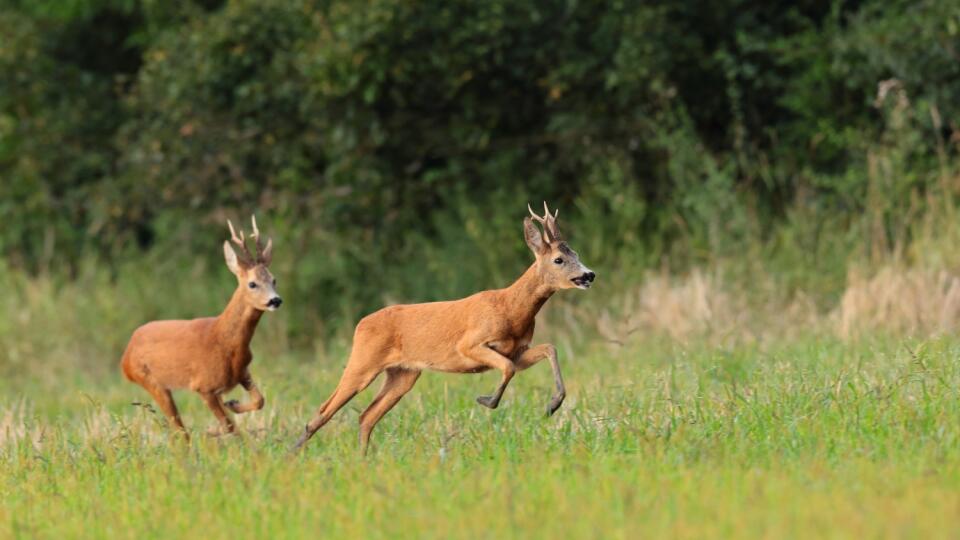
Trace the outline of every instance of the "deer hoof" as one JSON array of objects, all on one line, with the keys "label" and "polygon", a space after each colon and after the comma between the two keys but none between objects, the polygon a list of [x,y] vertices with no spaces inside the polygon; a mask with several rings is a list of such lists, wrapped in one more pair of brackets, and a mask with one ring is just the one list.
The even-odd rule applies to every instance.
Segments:
[{"label": "deer hoof", "polygon": [[235,399],[232,399],[225,402],[224,401],[224,406],[228,408],[230,410],[235,413],[239,413],[238,409],[239,407],[239,401]]},{"label": "deer hoof", "polygon": [[498,407],[499,401],[494,399],[494,396],[480,396],[476,398],[477,402],[482,405],[491,409],[495,409]]},{"label": "deer hoof", "polygon": [[546,414],[549,417],[553,415],[560,407],[563,402],[565,395],[561,394],[553,397],[549,404],[547,405]]},{"label": "deer hoof", "polygon": [[212,428],[208,429],[206,433],[208,437],[215,438],[231,435],[235,435],[235,429],[233,425],[228,427],[222,427]]}]

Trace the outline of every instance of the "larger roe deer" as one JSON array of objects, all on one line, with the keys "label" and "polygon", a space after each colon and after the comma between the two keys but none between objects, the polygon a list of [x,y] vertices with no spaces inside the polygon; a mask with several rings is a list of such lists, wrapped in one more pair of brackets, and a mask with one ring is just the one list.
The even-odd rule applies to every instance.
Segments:
[{"label": "larger roe deer", "polygon": [[[228,240],[222,245],[227,266],[237,278],[238,286],[224,311],[216,317],[187,320],[154,321],[139,327],[133,334],[121,361],[122,371],[127,379],[144,387],[153,397],[173,425],[188,437],[170,390],[187,388],[199,393],[220,424],[220,433],[233,433],[234,425],[225,408],[237,414],[262,409],[264,402],[263,396],[254,383],[248,368],[252,360],[249,344],[263,312],[276,310],[282,302],[275,289],[276,281],[268,269],[272,258],[272,239],[262,246],[256,220],[252,216],[252,238],[256,245],[256,254],[252,255],[247,248],[243,230],[238,237],[232,225],[228,220],[232,240],[239,248],[233,248]],[[239,384],[250,394],[251,402],[244,404],[231,400],[224,403],[221,396]]]},{"label": "larger roe deer", "polygon": [[[507,288],[481,292],[460,300],[386,307],[362,319],[356,327],[351,354],[341,380],[332,395],[319,409],[296,444],[295,450],[300,448],[342,407],[386,370],[386,379],[380,391],[360,417],[359,439],[361,450],[365,452],[374,426],[414,385],[423,370],[459,373],[477,373],[495,369],[501,373],[500,384],[492,395],[477,397],[477,403],[492,409],[497,408],[506,387],[516,371],[526,369],[544,359],[549,359],[553,371],[556,392],[547,406],[547,415],[553,415],[566,396],[555,347],[549,343],[530,347],[537,313],[548,299],[558,290],[572,288],[588,289],[596,275],[581,263],[577,254],[562,239],[554,218],[544,202],[544,217],[537,216],[528,206],[531,216],[524,219],[524,232],[527,245],[535,254],[535,262],[517,281]],[[544,226],[542,235],[534,220]]]}]

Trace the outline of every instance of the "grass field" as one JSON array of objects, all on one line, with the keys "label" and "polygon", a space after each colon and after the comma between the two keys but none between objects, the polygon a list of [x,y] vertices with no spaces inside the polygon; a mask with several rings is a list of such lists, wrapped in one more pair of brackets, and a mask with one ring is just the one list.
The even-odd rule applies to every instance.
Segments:
[{"label": "grass field", "polygon": [[[960,538],[960,2],[804,2],[781,10],[756,2],[438,2],[310,0],[57,0],[0,3],[0,539],[199,538],[471,539]],[[599,277],[590,291],[562,291],[540,312],[533,344],[553,343],[559,351],[568,397],[555,416],[543,416],[554,385],[547,361],[515,376],[496,411],[475,403],[499,383],[500,374],[429,374],[376,426],[368,456],[358,450],[358,420],[381,381],[350,402],[298,455],[289,451],[341,375],[356,320],[382,305],[456,298],[511,282],[531,263],[522,219],[545,199],[557,211],[564,236]],[[254,338],[252,376],[267,398],[264,410],[236,417],[236,435],[208,437],[215,420],[195,393],[174,394],[192,441],[175,436],[145,390],[123,379],[118,362],[133,330],[147,321],[216,315],[237,284],[222,262],[227,218],[245,227],[253,211],[277,249],[271,268],[285,303],[262,319]]]},{"label": "grass field", "polygon": [[[623,343],[598,337],[564,338],[571,328],[548,324],[539,337],[560,343],[569,399],[552,419],[542,417],[552,384],[546,362],[514,379],[499,410],[490,411],[475,404],[474,397],[495,387],[497,375],[427,375],[376,429],[368,458],[357,455],[357,418],[377,384],[353,401],[294,458],[287,452],[308,417],[334,387],[345,357],[343,342],[324,354],[269,346],[282,317],[282,310],[256,336],[253,370],[268,398],[262,412],[239,416],[240,436],[212,439],[201,434],[215,422],[196,396],[184,392],[176,395],[195,440],[188,446],[169,439],[157,413],[129,403],[148,400],[145,391],[122,380],[111,357],[101,370],[69,372],[62,348],[52,347],[60,367],[43,377],[43,364],[33,366],[34,377],[6,376],[0,422],[1,536],[19,538],[229,537],[514,538],[770,537],[954,537],[960,525],[960,340],[949,337],[906,340],[865,336],[847,341],[825,332],[725,344],[705,338],[677,339],[635,335]],[[4,347],[40,347],[36,343],[59,336],[41,333],[4,336]],[[122,342],[126,329],[119,323],[105,342]]]}]

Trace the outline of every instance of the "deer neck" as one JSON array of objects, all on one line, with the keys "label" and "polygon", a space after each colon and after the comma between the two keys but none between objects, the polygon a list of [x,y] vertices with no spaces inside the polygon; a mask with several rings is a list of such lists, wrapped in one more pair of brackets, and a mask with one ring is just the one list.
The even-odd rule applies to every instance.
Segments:
[{"label": "deer neck", "polygon": [[248,347],[263,312],[250,306],[243,300],[243,290],[238,287],[225,309],[217,318],[215,325],[215,331],[221,343],[232,348]]},{"label": "deer neck", "polygon": [[556,289],[546,284],[540,274],[538,264],[536,261],[511,286],[506,289],[507,306],[513,317],[520,319],[533,319],[548,299],[555,293]]}]

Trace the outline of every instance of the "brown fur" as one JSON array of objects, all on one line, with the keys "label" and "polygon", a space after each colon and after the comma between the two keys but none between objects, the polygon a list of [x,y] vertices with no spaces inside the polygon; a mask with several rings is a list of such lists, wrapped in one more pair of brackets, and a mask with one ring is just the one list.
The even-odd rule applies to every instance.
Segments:
[{"label": "brown fur", "polygon": [[[272,242],[263,250],[254,223],[254,237],[257,241],[257,254],[255,258],[244,249],[238,254],[225,242],[224,251],[228,266],[238,279],[238,286],[224,311],[217,317],[188,320],[155,321],[143,325],[134,332],[121,361],[122,372],[127,379],[144,387],[154,398],[171,423],[186,436],[186,432],[171,394],[172,389],[189,389],[199,393],[220,424],[220,434],[234,431],[234,424],[225,409],[239,414],[263,408],[264,398],[254,383],[248,369],[253,357],[249,345],[263,311],[279,305],[274,279],[267,268],[270,262]],[[252,397],[248,404],[240,404],[233,400],[224,403],[221,396],[240,384]],[[244,245],[242,238],[233,237],[236,244]]]},{"label": "brown fur", "polygon": [[547,241],[528,217],[524,223],[526,241],[536,257],[534,264],[512,285],[503,289],[484,291],[460,300],[386,307],[362,319],[356,327],[351,354],[341,379],[332,396],[321,406],[296,445],[298,449],[343,406],[382,372],[387,372],[385,383],[373,401],[360,417],[360,445],[365,451],[374,426],[413,386],[423,370],[457,373],[477,373],[493,369],[501,372],[501,383],[493,395],[478,397],[478,403],[495,409],[508,383],[516,371],[525,369],[546,358],[550,359],[557,390],[546,410],[551,415],[562,403],[565,393],[555,347],[549,343],[530,347],[535,325],[535,317],[544,304],[557,290],[576,287],[588,288],[594,274],[579,262],[577,255],[561,239],[552,216],[537,218],[544,225]]}]

